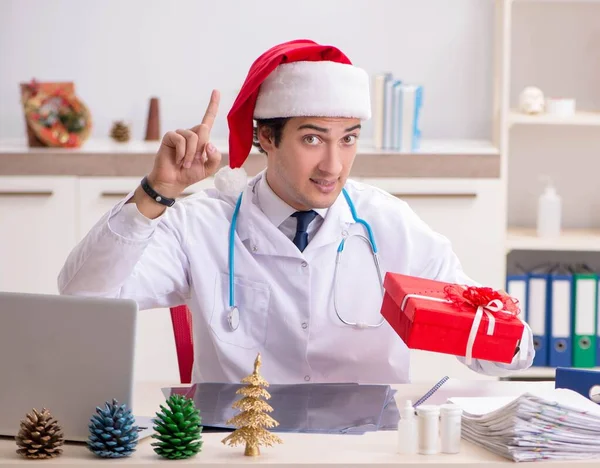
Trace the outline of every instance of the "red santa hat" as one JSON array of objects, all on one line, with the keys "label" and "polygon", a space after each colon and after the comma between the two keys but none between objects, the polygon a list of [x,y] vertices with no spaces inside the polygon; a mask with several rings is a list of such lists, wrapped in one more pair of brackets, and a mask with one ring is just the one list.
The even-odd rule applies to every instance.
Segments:
[{"label": "red santa hat", "polygon": [[229,129],[229,166],[221,169],[215,176],[215,184],[218,189],[227,192],[240,192],[246,184],[246,172],[241,168],[252,148],[254,119],[259,119],[312,116],[369,119],[371,115],[369,76],[365,71],[352,65],[348,57],[335,47],[328,45],[320,45],[313,41],[302,39],[279,44],[262,54],[252,65],[244,83],[227,117]]}]

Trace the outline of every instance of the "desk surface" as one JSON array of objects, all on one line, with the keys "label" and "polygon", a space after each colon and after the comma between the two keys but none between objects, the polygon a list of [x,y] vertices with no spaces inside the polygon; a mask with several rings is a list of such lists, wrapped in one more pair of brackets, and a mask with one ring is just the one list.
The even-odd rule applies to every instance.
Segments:
[{"label": "desk surface", "polygon": [[[316,467],[337,464],[344,466],[360,465],[401,466],[405,468],[425,464],[429,467],[439,467],[451,464],[470,465],[482,464],[498,466],[514,466],[515,463],[490,453],[463,440],[461,453],[453,455],[400,455],[396,453],[396,431],[385,431],[354,435],[277,434],[285,441],[283,445],[262,448],[262,454],[258,458],[244,457],[242,446],[234,447],[225,446],[221,442],[226,433],[203,433],[203,451],[193,458],[169,463],[214,466],[220,465],[239,466],[250,464],[267,464],[271,466],[284,466],[288,468],[304,466]],[[131,457],[123,459],[102,459],[94,456],[81,444],[65,444],[62,456],[51,460],[24,460],[15,453],[16,447],[13,439],[0,439],[0,466],[19,466],[30,464],[60,466],[80,466],[97,465],[112,466],[131,465],[144,466],[167,462],[156,455],[151,447],[152,437],[140,441],[136,451]],[[449,381],[427,402],[437,404],[452,396],[499,395],[515,395],[532,388],[553,387],[554,382],[523,382],[483,381],[457,382]],[[135,391],[134,410],[136,414],[153,416],[164,401],[160,383],[139,383]],[[423,384],[398,385],[398,402],[408,398],[415,401],[431,387]],[[549,466],[566,468],[576,464],[598,464],[599,460],[571,462],[546,462]]]}]

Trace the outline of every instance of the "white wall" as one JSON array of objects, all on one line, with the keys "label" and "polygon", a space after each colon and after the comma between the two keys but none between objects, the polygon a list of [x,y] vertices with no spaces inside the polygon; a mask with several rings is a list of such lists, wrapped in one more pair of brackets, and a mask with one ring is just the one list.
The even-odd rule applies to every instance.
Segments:
[{"label": "white wall", "polygon": [[[161,98],[162,131],[196,124],[201,118],[212,87],[220,88],[223,96],[221,112],[214,131],[215,140],[227,137],[226,114],[252,61],[266,49],[282,41],[303,37],[337,45],[357,64],[372,74],[387,70],[406,80],[424,84],[425,106],[422,123],[425,138],[488,138],[491,134],[493,1],[489,0],[206,0],[0,0],[0,138],[24,137],[24,127],[19,100],[18,83],[35,77],[39,80],[73,80],[78,94],[91,109],[95,123],[93,137],[106,137],[113,120],[124,118],[133,122],[134,137],[143,138],[148,101],[153,94]],[[370,139],[371,129],[367,123],[364,135]]]}]

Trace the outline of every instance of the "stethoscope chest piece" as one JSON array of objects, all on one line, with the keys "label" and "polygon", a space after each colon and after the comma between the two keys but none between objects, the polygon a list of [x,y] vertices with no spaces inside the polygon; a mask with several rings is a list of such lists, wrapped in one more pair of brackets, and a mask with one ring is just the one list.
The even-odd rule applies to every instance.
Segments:
[{"label": "stethoscope chest piece", "polygon": [[240,318],[239,309],[235,306],[234,306],[229,309],[229,311],[227,315],[227,320],[231,329],[234,331],[239,327],[240,322]]}]

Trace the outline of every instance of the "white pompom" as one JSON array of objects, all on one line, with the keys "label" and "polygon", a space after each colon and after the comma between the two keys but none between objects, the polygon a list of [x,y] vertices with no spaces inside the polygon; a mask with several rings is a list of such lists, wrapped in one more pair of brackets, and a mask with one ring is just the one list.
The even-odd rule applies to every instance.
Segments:
[{"label": "white pompom", "polygon": [[245,188],[248,180],[246,171],[242,168],[237,168],[233,169],[229,166],[225,166],[220,169],[217,172],[214,176],[214,186],[221,192],[230,195],[236,195],[241,193]]}]

